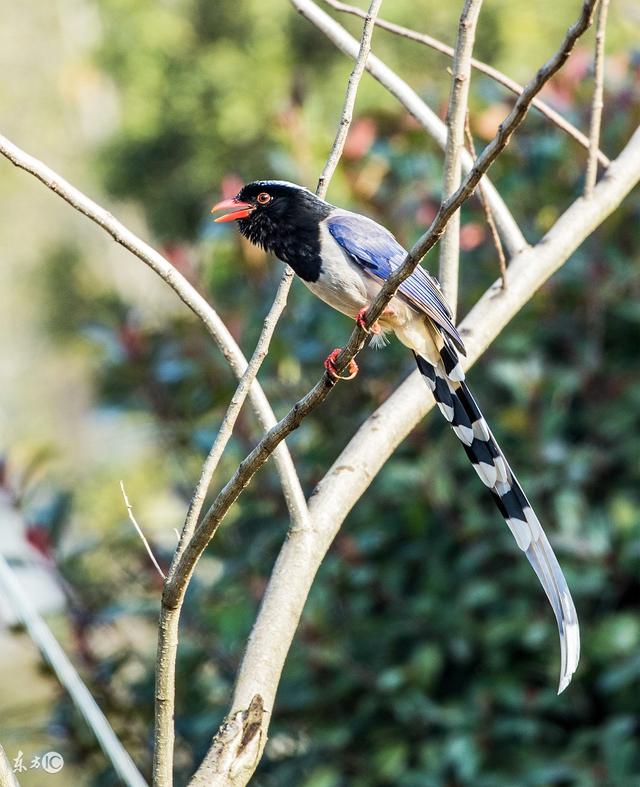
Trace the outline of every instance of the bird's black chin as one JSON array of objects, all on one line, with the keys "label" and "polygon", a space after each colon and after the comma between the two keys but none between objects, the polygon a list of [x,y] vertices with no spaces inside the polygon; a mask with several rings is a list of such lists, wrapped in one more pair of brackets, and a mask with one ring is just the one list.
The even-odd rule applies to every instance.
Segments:
[{"label": "bird's black chin", "polygon": [[269,216],[260,211],[256,211],[244,218],[238,220],[237,225],[240,233],[252,243],[257,245],[269,252],[273,252],[275,239],[277,233],[275,225]]}]

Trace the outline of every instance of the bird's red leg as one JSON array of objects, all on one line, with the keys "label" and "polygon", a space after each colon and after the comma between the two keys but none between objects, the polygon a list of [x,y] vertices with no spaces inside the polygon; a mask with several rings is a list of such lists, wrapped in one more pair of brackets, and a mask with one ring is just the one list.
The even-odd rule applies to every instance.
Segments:
[{"label": "bird's red leg", "polygon": [[342,348],[335,348],[329,355],[324,362],[324,366],[330,377],[334,379],[351,380],[358,374],[359,369],[354,359],[350,359],[348,367],[349,375],[342,375],[338,373],[334,365],[335,360],[342,351]]},{"label": "bird's red leg", "polygon": [[[382,329],[377,320],[369,327],[366,326],[365,321],[365,315],[369,307],[363,307],[358,313],[356,317],[356,322],[366,333],[381,334]],[[395,310],[389,304],[383,311],[381,316],[391,316],[395,315]]]}]

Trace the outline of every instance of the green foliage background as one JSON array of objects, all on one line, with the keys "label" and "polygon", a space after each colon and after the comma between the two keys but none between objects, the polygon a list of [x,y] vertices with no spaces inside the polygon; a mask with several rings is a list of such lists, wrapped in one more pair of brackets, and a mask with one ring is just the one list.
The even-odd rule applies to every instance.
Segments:
[{"label": "green foliage background", "polygon": [[[476,785],[632,785],[640,783],[639,723],[640,623],[638,618],[640,369],[638,365],[640,202],[636,191],[518,316],[470,374],[470,383],[555,545],[579,610],[584,652],[574,683],[559,699],[555,694],[559,657],[555,623],[545,597],[456,441],[434,413],[401,445],[347,520],[317,578],[280,687],[265,758],[255,777],[256,786]],[[233,178],[282,177],[313,186],[333,138],[350,64],[285,3],[99,0],[103,35],[91,57],[117,90],[120,122],[90,161],[108,194],[140,208],[153,237],[214,303],[248,354],[255,343],[280,273],[279,264],[240,244],[232,228],[211,224],[207,208]],[[68,240],[44,260],[45,322],[59,344],[92,357],[97,412],[148,418],[157,450],[142,455],[128,472],[138,500],[170,490],[184,505],[235,385],[225,363],[197,322],[182,310],[156,320],[86,264],[87,249]],[[71,515],[97,527],[85,542],[68,533],[57,562],[77,601],[71,611],[74,640],[91,686],[142,767],[149,769],[153,699],[154,627],[160,588],[116,497],[105,503],[98,470],[75,492]],[[273,466],[260,473],[227,520],[197,572],[184,610],[178,666],[177,765],[181,784],[194,769],[224,714],[244,643],[288,522]],[[329,199],[382,220],[407,244],[415,238],[438,203],[442,153],[375,82],[365,77],[358,98],[353,143],[330,188]],[[537,240],[581,190],[585,153],[534,114],[491,174],[531,241]],[[360,424],[412,367],[406,352],[394,343],[383,351],[364,353],[357,382],[341,386],[288,442],[309,493]],[[327,351],[343,342],[351,326],[296,285],[260,377],[279,415],[316,380]],[[488,3],[481,20],[477,54],[522,80],[542,61],[575,13],[575,2],[511,3]],[[603,148],[615,156],[639,121],[638,54],[632,51],[632,27],[614,7],[609,40],[611,80],[607,84]],[[377,32],[374,48],[441,112],[448,93],[447,62],[434,53]],[[461,291],[462,315],[496,276],[495,254],[475,201],[462,211],[466,234]],[[65,755],[79,763],[96,786],[116,783],[64,697],[56,708],[56,721],[67,740]],[[580,50],[549,95],[574,122],[586,129],[590,94],[587,48]],[[414,2],[399,0],[385,8],[389,17],[452,41],[457,9],[428,2],[417,19]],[[474,76],[471,109],[479,146],[496,100],[509,101],[493,83]],[[217,476],[216,487],[253,444],[258,430],[249,410],[241,419]],[[173,542],[157,533],[156,550],[167,562]],[[115,630],[125,633],[106,651],[96,643]]]}]

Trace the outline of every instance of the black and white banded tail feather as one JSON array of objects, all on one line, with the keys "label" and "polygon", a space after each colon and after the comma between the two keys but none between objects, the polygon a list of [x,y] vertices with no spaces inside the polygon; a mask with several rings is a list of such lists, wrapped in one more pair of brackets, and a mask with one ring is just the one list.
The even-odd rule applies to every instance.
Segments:
[{"label": "black and white banded tail feather", "polygon": [[580,649],[579,623],[573,601],[564,576],[550,544],[532,507],[497,443],[468,387],[455,349],[445,336],[444,344],[440,352],[440,361],[435,367],[422,357],[414,353],[418,367],[440,410],[460,441],[480,478],[489,489],[519,548],[525,553],[546,593],[555,615],[559,629],[561,652],[561,667],[558,694],[567,687],[578,664]]}]

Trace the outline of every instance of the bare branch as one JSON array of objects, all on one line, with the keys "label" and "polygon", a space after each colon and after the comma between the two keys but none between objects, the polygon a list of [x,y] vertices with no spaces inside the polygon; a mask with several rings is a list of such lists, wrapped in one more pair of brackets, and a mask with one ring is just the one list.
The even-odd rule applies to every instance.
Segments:
[{"label": "bare branch", "polygon": [[[413,41],[425,45],[434,50],[453,58],[454,54],[454,48],[429,35],[417,32],[409,28],[378,18],[375,24],[382,29]],[[590,145],[589,138],[559,113],[541,99],[535,98],[532,103],[533,107],[584,148],[588,150]],[[491,66],[472,57],[471,62],[472,67],[500,84],[516,95],[521,95],[523,88],[519,83]],[[324,0],[325,3],[337,11],[361,17],[366,13],[362,9],[334,0]],[[611,160],[599,149],[597,153],[599,162],[605,168],[609,166]]]},{"label": "bare branch", "polygon": [[[284,309],[293,273],[287,266],[283,274],[273,302],[265,321],[254,352],[230,402],[212,447],[203,465],[201,475],[191,500],[179,544],[173,559],[171,573],[176,562],[176,555],[179,556],[194,530],[200,514],[211,480],[230,437],[243,404],[253,381],[268,352],[269,345],[279,318]],[[298,519],[297,526],[304,527],[308,512],[304,511],[304,516]]]},{"label": "bare branch", "polygon": [[[238,672],[231,712],[247,707],[254,695],[260,694],[267,708],[273,707],[281,673],[312,583],[327,551],[346,517],[396,448],[434,405],[434,398],[425,396],[424,383],[416,370],[396,390],[361,426],[318,485],[309,503],[312,526],[308,531],[290,533],[282,547],[269,581]],[[478,302],[460,325],[469,352],[465,366],[469,368],[549,277],[563,265],[580,245],[618,206],[640,179],[640,133],[639,129],[596,187],[592,199],[577,199],[535,247],[520,254],[511,261],[512,285],[503,291],[497,281]]]},{"label": "bare branch", "polygon": [[[478,195],[492,238],[498,258],[502,289],[506,289],[507,285],[506,268],[506,260],[499,234],[497,230],[490,206],[485,196],[483,182],[481,181],[478,188]],[[467,112],[465,123],[465,133],[468,149],[475,161],[477,155],[469,123],[469,117]]]},{"label": "bare branch", "polygon": [[[434,139],[444,151],[446,144],[446,126],[406,82],[374,55],[370,54],[366,63],[366,70],[387,90],[391,93]],[[290,0],[291,4],[307,19],[329,38],[340,51],[352,58],[356,58],[359,48],[358,41],[345,30],[342,26],[323,11],[311,0]],[[507,249],[512,256],[528,246],[527,242],[506,205],[491,182],[486,179],[486,193],[491,203],[495,218]],[[462,157],[462,168],[467,173],[473,166],[473,161],[465,150]]]},{"label": "bare branch", "polygon": [[334,173],[342,154],[351,122],[358,86],[364,72],[366,61],[370,51],[375,22],[382,0],[372,0],[368,11],[364,17],[364,22],[359,49],[352,72],[349,78],[342,112],[332,149],[319,179],[316,194],[323,199],[326,195],[329,182]]},{"label": "bare branch", "polygon": [[0,588],[11,606],[26,628],[31,638],[55,673],[59,681],[69,694],[76,707],[96,737],[104,753],[124,783],[128,787],[146,787],[146,783],[128,753],[124,748],[89,691],[53,634],[31,602],[4,556],[0,554]]},{"label": "bare branch", "polygon": [[599,142],[603,102],[604,72],[604,53],[606,29],[609,0],[599,0],[597,15],[595,45],[594,70],[594,88],[591,111],[589,138],[589,152],[586,170],[584,190],[584,195],[587,199],[591,195],[597,179]]},{"label": "bare branch", "polygon": [[[251,385],[266,355],[275,328],[285,306],[293,274],[290,268],[286,267],[254,352],[233,396],[213,445],[203,465],[200,477],[196,486],[169,570],[169,582],[174,575],[185,548],[192,536],[198,521],[211,480],[230,437],[236,421]],[[162,604],[159,626],[156,662],[156,689],[153,772],[155,785],[171,785],[173,781],[175,682],[175,672],[178,641],[178,630],[181,606],[170,610]],[[295,529],[308,527],[308,512],[305,504],[302,515],[291,519]]]},{"label": "bare branch", "polygon": [[[30,173],[74,208],[104,229],[113,239],[141,260],[165,281],[188,307],[203,323],[229,364],[235,375],[240,379],[246,368],[247,362],[239,347],[215,310],[179,272],[161,255],[127,228],[107,211],[76,188],[42,162],[25,152],[5,137],[0,134],[0,152],[16,166]],[[288,449],[284,445],[279,448],[275,458],[286,502],[293,518],[304,517],[306,509],[305,498]],[[250,388],[251,402],[261,425],[266,431],[277,421],[260,385],[255,381]]]},{"label": "bare branch", "polygon": [[123,481],[121,479],[120,484],[121,492],[127,509],[129,518],[142,541],[153,564],[163,580],[166,578],[164,573],[158,563],[148,542],[133,513],[133,510],[126,493]]},{"label": "bare branch", "polygon": [[[471,65],[471,58],[482,0],[465,0],[459,23],[452,73],[450,95],[446,122],[447,130],[447,141],[443,169],[442,199],[448,199],[460,185],[461,175],[461,156],[464,149],[464,132],[470,83]],[[456,211],[452,216],[442,236],[439,259],[439,278],[442,289],[455,319],[457,307],[458,290],[460,230],[460,212]]]}]

